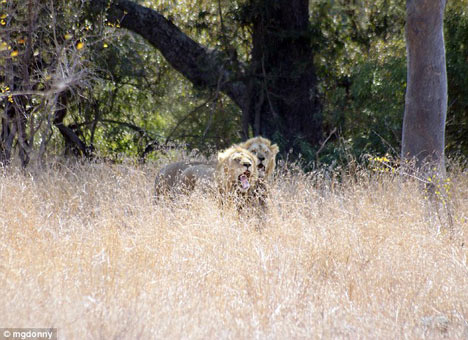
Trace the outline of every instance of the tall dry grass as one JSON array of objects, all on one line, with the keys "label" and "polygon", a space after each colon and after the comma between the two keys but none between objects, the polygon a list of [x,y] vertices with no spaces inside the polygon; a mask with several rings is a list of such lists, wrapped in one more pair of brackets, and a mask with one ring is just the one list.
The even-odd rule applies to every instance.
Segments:
[{"label": "tall dry grass", "polygon": [[390,175],[361,170],[337,178],[318,172],[306,175],[296,169],[281,171],[272,190],[273,198],[269,212],[261,222],[256,216],[237,216],[233,211],[221,211],[214,198],[192,195],[172,202],[164,199],[154,205],[152,194],[156,166],[89,164],[61,166],[28,174],[12,169],[0,170],[0,327],[57,327],[60,339],[243,338],[388,338],[434,338],[467,339],[468,333],[468,173],[455,169],[450,175],[452,183],[450,202],[453,222],[450,226],[432,212],[433,206],[417,183]]}]

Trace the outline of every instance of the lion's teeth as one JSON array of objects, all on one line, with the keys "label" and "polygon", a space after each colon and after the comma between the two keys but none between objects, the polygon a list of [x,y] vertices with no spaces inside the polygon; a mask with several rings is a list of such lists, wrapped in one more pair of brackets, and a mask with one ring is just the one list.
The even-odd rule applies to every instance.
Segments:
[{"label": "lion's teeth", "polygon": [[248,177],[245,175],[241,175],[240,178],[239,178],[243,189],[248,189],[250,186],[250,182],[249,184]]}]

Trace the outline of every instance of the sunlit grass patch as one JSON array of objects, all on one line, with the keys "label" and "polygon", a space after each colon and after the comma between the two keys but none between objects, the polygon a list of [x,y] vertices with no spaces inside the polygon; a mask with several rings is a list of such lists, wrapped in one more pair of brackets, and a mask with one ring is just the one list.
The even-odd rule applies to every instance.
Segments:
[{"label": "sunlit grass patch", "polygon": [[467,335],[468,309],[468,175],[458,166],[450,171],[453,226],[442,226],[418,182],[389,173],[374,172],[364,165],[336,174],[320,170],[305,174],[296,166],[279,167],[272,190],[268,213],[264,216],[238,214],[236,210],[224,210],[215,197],[201,193],[162,199],[155,203],[153,196],[154,177],[160,165],[143,165],[94,163],[82,165],[63,165],[29,174],[13,169],[3,169],[0,173],[0,286],[0,323],[5,327],[56,327],[61,338],[253,338],[341,337],[364,338],[462,338]]}]

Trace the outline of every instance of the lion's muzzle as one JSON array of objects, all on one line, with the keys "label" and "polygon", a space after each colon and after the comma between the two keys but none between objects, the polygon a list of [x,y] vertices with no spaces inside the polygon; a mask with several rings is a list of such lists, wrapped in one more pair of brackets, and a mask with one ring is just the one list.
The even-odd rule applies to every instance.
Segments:
[{"label": "lion's muzzle", "polygon": [[247,190],[250,188],[250,183],[249,181],[251,174],[249,170],[246,170],[245,172],[238,176],[238,180],[240,184],[241,189],[246,191]]},{"label": "lion's muzzle", "polygon": [[257,167],[258,171],[259,177],[264,177],[266,172],[266,168],[264,164],[260,162]]}]

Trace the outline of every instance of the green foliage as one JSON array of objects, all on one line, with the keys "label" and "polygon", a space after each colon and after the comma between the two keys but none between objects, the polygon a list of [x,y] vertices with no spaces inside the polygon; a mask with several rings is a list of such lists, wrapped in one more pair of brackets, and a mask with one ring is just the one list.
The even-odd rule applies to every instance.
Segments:
[{"label": "green foliage", "polygon": [[48,145],[52,150],[63,141],[56,138],[58,131],[52,127],[56,119],[56,112],[62,110],[64,105],[59,99],[62,93],[68,92],[70,98],[79,98],[79,93],[92,86],[94,69],[87,56],[86,49],[103,38],[99,35],[91,35],[92,26],[90,22],[82,21],[80,15],[83,11],[82,2],[29,0],[27,1],[1,1],[0,6],[1,25],[0,38],[0,86],[3,90],[0,108],[2,117],[1,124],[2,132],[0,140],[1,161],[9,162],[16,147],[23,166],[26,166],[30,158],[41,159]]},{"label": "green foliage", "polygon": [[[152,143],[163,145],[170,143],[182,144],[205,151],[211,146],[220,148],[240,140],[241,111],[223,94],[196,88],[168,65],[160,53],[137,35],[120,30],[106,22],[105,17],[91,18],[77,2],[57,1],[54,8],[40,2],[35,12],[36,17],[33,41],[28,41],[28,2],[9,2],[0,6],[5,23],[0,42],[0,67],[5,71],[15,60],[34,70],[18,90],[48,91],[64,83],[68,92],[66,124],[88,145],[93,146],[101,154],[114,158],[121,154],[141,157]],[[399,153],[406,81],[406,68],[404,35],[405,3],[394,0],[376,0],[346,1],[310,0],[310,40],[315,51],[314,61],[318,75],[318,88],[322,101],[325,136],[326,141],[319,150],[306,145],[300,146],[304,160],[330,164],[346,162],[351,155]],[[137,1],[159,11],[201,44],[226,51],[230,59],[225,64],[238,67],[235,61],[248,62],[250,57],[251,35],[249,15],[259,12],[253,10],[254,1],[205,0],[161,1]],[[467,0],[448,3],[445,18],[445,31],[449,93],[449,102],[446,133],[447,153],[468,154],[468,26]],[[31,138],[32,146],[38,148],[46,138],[52,150],[63,149],[65,143],[55,127],[37,123],[47,121],[47,115],[58,106],[51,107],[49,97],[29,95],[24,110],[34,124],[31,131],[40,125],[41,138]],[[1,77],[1,90],[14,89],[6,77]],[[6,110],[9,98],[5,91],[0,108]],[[28,50],[33,52],[32,61],[26,62]]]},{"label": "green foliage", "polygon": [[[396,1],[360,1],[356,6],[343,1],[319,1],[312,2],[312,30],[316,35],[315,43],[317,47],[316,63],[320,78],[319,88],[323,99],[323,111],[326,134],[336,130],[320,154],[320,161],[327,163],[346,160],[346,152],[357,157],[365,153],[380,154],[390,153],[398,157],[401,141],[401,132],[406,86],[406,56],[404,36],[404,26],[405,10],[404,4]],[[466,10],[468,3],[464,0],[459,3],[449,2],[444,18],[447,60],[449,102],[446,129],[447,155],[456,154],[468,155],[468,14]]]},{"label": "green foliage", "polygon": [[468,156],[468,13],[466,9],[468,5],[468,1],[462,1],[458,4],[453,4],[447,8],[444,22],[445,32],[448,86],[448,90],[449,96],[446,129],[446,147],[448,154],[453,153]]},{"label": "green foliage", "polygon": [[400,144],[406,80],[406,70],[405,59],[396,55],[395,51],[405,50],[402,44],[395,43],[372,47],[371,51],[366,59],[358,60],[356,65],[351,70],[349,93],[349,101],[343,109],[347,111],[340,129],[345,132],[345,136],[349,136],[354,139],[355,150],[360,153],[385,153],[389,148],[396,150]]},{"label": "green foliage", "polygon": [[[118,35],[109,43],[106,49],[100,48],[93,51],[93,60],[102,72],[100,85],[94,88],[90,95],[93,99],[93,104],[82,108],[81,125],[86,129],[89,142],[99,149],[101,153],[113,157],[120,153],[135,156],[142,156],[147,146],[153,143],[162,146],[173,143],[206,151],[209,146],[223,147],[239,140],[240,110],[226,97],[220,93],[213,93],[197,88],[170,67],[159,52],[140,37],[134,34],[113,29]],[[203,44],[217,48],[221,45],[218,4],[222,6],[222,13],[232,6],[232,2],[192,1],[181,1],[176,4],[170,1],[162,1],[157,3],[150,1],[140,1],[144,5],[156,9],[169,18],[178,26]],[[90,130],[95,119],[100,120],[94,134]],[[223,35],[230,34],[226,26],[229,20],[224,19]]]},{"label": "green foliage", "polygon": [[406,76],[405,45],[403,38],[405,13],[404,5],[394,1],[361,1],[353,5],[343,1],[319,1],[312,2],[312,31],[316,36],[316,63],[320,79],[319,90],[322,96],[325,133],[330,137],[320,154],[320,161],[327,163],[346,161],[349,153],[356,157],[366,153],[381,154],[390,151],[396,153],[399,148],[401,136],[401,125],[404,108],[404,100]]}]

